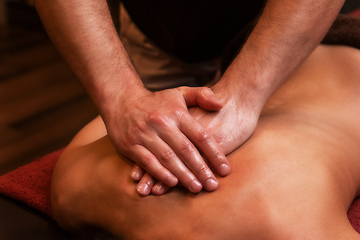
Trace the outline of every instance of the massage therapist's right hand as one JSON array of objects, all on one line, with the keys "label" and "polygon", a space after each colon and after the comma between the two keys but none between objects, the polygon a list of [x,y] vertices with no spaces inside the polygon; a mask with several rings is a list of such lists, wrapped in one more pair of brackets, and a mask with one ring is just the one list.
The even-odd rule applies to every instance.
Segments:
[{"label": "massage therapist's right hand", "polygon": [[188,107],[197,105],[207,110],[218,110],[222,108],[222,103],[217,99],[209,88],[203,87],[199,88],[181,87],[174,89],[170,89],[157,92],[141,91],[128,96],[125,101],[118,103],[118,111],[113,113],[112,118],[107,117],[105,121],[109,137],[119,152],[135,162],[149,174],[167,186],[175,186],[179,182],[193,193],[199,192],[203,187],[209,191],[214,191],[219,184],[213,173],[200,155],[198,149],[203,152],[208,161],[221,176],[227,175],[230,170],[227,160],[216,141],[208,131],[189,114]]}]

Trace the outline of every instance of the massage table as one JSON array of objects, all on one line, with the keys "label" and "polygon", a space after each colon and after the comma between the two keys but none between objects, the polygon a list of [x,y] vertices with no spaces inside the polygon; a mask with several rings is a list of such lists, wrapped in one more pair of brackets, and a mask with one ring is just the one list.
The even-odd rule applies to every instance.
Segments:
[{"label": "massage table", "polygon": [[[44,206],[44,202],[49,201],[48,194],[50,190],[50,181],[43,181],[50,178],[55,161],[61,153],[60,150],[43,157],[0,177],[1,178],[0,197],[0,239],[5,240],[21,240],[32,239],[36,240],[49,239],[79,239],[62,230],[52,218],[50,211],[50,206]],[[41,164],[41,162],[47,162],[47,164]]]},{"label": "massage table", "polygon": [[[50,183],[53,170],[57,160],[63,149],[62,149],[35,160],[30,163],[0,177],[0,239],[8,240],[29,239],[34,239],[38,240],[45,239],[83,239],[72,235],[62,230],[56,223],[51,213],[50,200]],[[322,42],[325,44],[337,44],[348,45],[360,49],[360,9],[349,15],[339,15],[329,32]],[[355,199],[348,212],[348,217],[354,229],[360,233],[360,198]],[[97,237],[93,239],[107,239],[104,237]]]}]

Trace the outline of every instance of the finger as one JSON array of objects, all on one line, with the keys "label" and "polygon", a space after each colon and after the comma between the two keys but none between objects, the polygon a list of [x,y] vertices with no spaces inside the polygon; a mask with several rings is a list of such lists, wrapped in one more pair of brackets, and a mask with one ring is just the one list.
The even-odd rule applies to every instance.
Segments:
[{"label": "finger", "polygon": [[[169,149],[161,148],[165,151],[172,151],[171,154],[175,157],[172,159],[163,159],[163,163],[165,167],[169,169],[174,175],[178,177],[180,182],[187,188],[192,192],[191,188],[195,187],[197,183],[192,178],[193,174],[208,191],[215,191],[218,185],[218,182],[213,173],[205,162],[196,148],[188,138],[181,132],[175,127],[171,127],[166,131],[160,131],[159,134],[162,138],[170,147]],[[181,163],[186,165],[185,169],[180,169]],[[180,175],[181,172],[175,173],[176,169],[181,170],[184,175]],[[163,155],[170,155],[170,153],[165,152]],[[190,178],[193,181],[189,182]],[[181,161],[177,161],[178,158]]]},{"label": "finger", "polygon": [[170,188],[170,187],[160,182],[158,182],[153,186],[152,191],[153,194],[158,196],[162,195],[167,192]]},{"label": "finger", "polygon": [[[188,168],[185,164],[184,160],[179,158],[176,153],[171,146],[170,146],[159,137],[152,139],[152,141],[144,141],[144,147],[145,147],[154,154],[162,165],[178,178],[179,182],[180,182],[190,191],[194,193],[200,192],[203,186],[195,175]],[[179,135],[184,137],[183,138],[192,145],[193,151],[196,152],[196,149],[186,137],[174,127],[167,130],[167,134],[162,134],[159,132],[160,135],[174,134],[171,136],[166,136],[172,140],[168,141],[174,141],[174,146],[178,142],[173,139],[179,139]],[[195,161],[199,161],[202,157],[197,157]],[[212,175],[212,171],[207,171],[208,175]],[[194,161],[194,156],[188,161]],[[166,185],[171,186],[165,183],[159,179],[158,180]],[[148,171],[149,174],[155,177],[150,171]],[[203,175],[199,175],[204,179]]]},{"label": "finger", "polygon": [[193,106],[199,106],[205,109],[206,110],[212,110],[214,111],[219,110],[223,107],[223,103],[217,98],[216,97],[211,89],[207,87],[179,87],[178,90],[182,93],[188,107]]},{"label": "finger", "polygon": [[145,171],[140,167],[136,164],[135,164],[132,169],[130,173],[131,178],[135,181],[140,181],[143,176],[145,173]]},{"label": "finger", "polygon": [[181,122],[180,130],[195,144],[206,157],[210,163],[215,169],[218,174],[222,176],[226,176],[230,173],[230,169],[228,161],[214,137],[199,123],[195,120],[189,115],[188,116],[184,116]]},{"label": "finger", "polygon": [[149,175],[150,174],[145,173],[138,184],[136,189],[139,195],[144,197],[150,194],[152,189],[156,182],[156,179]]},{"label": "finger", "polygon": [[159,161],[148,149],[143,146],[139,145],[134,145],[129,149],[131,157],[140,167],[149,173],[149,175],[153,176],[154,177],[161,182],[169,186],[173,186],[177,185],[178,181],[178,179],[167,169],[162,165]]}]

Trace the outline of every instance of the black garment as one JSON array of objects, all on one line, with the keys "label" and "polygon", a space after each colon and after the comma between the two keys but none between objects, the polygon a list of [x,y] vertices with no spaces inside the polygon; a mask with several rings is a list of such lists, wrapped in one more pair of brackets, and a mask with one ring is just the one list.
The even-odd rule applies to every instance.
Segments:
[{"label": "black garment", "polygon": [[138,27],[154,44],[165,52],[186,62],[197,62],[206,60],[220,56],[227,43],[242,29],[247,25],[255,20],[260,13],[266,0],[163,0],[123,0],[124,5],[134,22]]}]

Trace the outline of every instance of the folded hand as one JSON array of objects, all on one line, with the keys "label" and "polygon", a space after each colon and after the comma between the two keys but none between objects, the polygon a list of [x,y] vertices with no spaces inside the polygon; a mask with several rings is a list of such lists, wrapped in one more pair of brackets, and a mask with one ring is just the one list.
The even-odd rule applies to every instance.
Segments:
[{"label": "folded hand", "polygon": [[[217,111],[208,111],[198,106],[189,108],[189,111],[193,118],[199,122],[203,127],[209,131],[219,145],[222,152],[227,155],[243,144],[251,135],[254,131],[259,117],[259,111],[255,111],[253,108],[246,107],[234,98],[226,98],[221,109]],[[135,165],[131,173],[132,177],[135,181],[139,181],[138,187],[137,189],[140,195],[146,196],[151,192],[156,195],[160,195],[166,192],[171,186],[156,181],[151,175],[140,168],[139,166]]]}]

